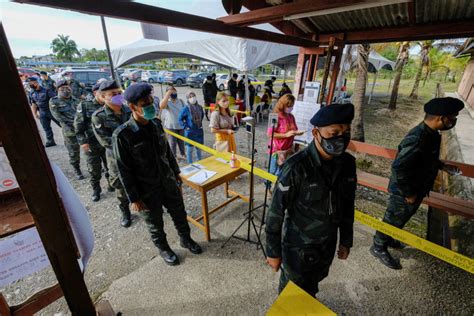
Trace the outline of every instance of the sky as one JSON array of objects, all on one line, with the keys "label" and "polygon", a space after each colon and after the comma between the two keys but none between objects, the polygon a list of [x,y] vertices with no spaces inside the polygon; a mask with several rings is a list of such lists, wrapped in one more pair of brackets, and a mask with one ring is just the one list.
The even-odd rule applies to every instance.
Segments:
[{"label": "sky", "polygon": [[[105,45],[99,16],[85,14],[25,4],[13,3],[6,0],[0,0],[0,16],[14,57],[38,55],[45,55],[51,53],[50,45],[52,41],[58,34],[67,35],[77,43],[79,49],[86,48],[105,49]],[[220,0],[143,0],[138,2],[210,18],[215,18],[227,15]],[[141,28],[138,22],[106,18],[106,24],[108,32],[110,45],[112,49],[134,42],[142,38]],[[209,38],[217,35],[206,33],[174,28],[169,28],[169,42],[176,42]],[[258,28],[279,32],[270,25],[262,25]]]}]

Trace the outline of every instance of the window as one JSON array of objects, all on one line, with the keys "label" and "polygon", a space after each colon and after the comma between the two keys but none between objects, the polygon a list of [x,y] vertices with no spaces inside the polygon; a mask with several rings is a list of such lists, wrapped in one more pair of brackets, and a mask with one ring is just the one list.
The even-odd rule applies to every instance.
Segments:
[{"label": "window", "polygon": [[75,72],[77,73],[73,73],[73,75],[74,79],[78,80],[80,82],[86,82],[88,80],[87,73],[85,72]]},{"label": "window", "polygon": [[107,76],[104,72],[104,74],[100,73],[95,73],[91,72],[90,74],[89,72],[89,81],[91,81],[95,82],[100,79],[103,78],[107,78]]}]

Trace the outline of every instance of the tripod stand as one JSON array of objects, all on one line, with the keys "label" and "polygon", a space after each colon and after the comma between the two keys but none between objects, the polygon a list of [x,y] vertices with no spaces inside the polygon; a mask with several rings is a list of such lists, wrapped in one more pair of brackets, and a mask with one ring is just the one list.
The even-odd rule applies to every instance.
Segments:
[{"label": "tripod stand", "polygon": [[[253,117],[244,118],[246,122],[251,122],[252,132],[251,157],[250,185],[249,203],[248,210],[245,214],[245,219],[240,223],[234,231],[224,243],[220,248],[224,248],[227,243],[233,238],[246,242],[258,245],[262,250],[264,256],[266,257],[266,255],[259,236],[254,220],[254,216],[253,212],[256,210],[253,208],[254,196],[254,176],[255,154],[255,126]],[[247,222],[247,234],[246,239],[235,235]],[[252,227],[256,235],[257,241],[250,240],[251,227]]]}]

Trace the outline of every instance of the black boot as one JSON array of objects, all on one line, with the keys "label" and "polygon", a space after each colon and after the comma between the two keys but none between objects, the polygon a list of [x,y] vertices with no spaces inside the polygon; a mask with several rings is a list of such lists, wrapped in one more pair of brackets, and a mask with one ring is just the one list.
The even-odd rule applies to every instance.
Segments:
[{"label": "black boot", "polygon": [[96,202],[100,200],[101,189],[100,186],[96,186],[93,188],[92,201]]},{"label": "black boot", "polygon": [[75,168],[76,178],[78,180],[83,180],[84,178],[84,177],[79,167],[75,167],[74,170]]},{"label": "black boot", "polygon": [[398,261],[391,256],[391,255],[386,248],[382,246],[378,246],[374,244],[370,249],[370,253],[375,257],[379,259],[384,265],[392,269],[402,269],[402,267]]},{"label": "black boot", "polygon": [[179,258],[169,246],[167,243],[166,244],[156,245],[158,247],[160,255],[163,259],[165,263],[171,266],[175,266],[180,264]]},{"label": "black boot", "polygon": [[407,246],[406,245],[398,240],[395,239],[391,239],[391,240],[388,245],[388,247],[389,247],[396,249],[403,249]]},{"label": "black boot", "polygon": [[47,141],[45,145],[45,147],[51,147],[56,146],[56,144],[54,140],[50,140],[52,141]]},{"label": "black boot", "polygon": [[126,207],[121,207],[122,216],[121,217],[121,223],[120,221],[121,226],[126,228],[130,227],[132,223],[131,218],[131,214],[129,209],[128,206]]},{"label": "black boot", "polygon": [[180,242],[181,247],[188,249],[191,253],[196,254],[200,254],[202,253],[202,249],[199,244],[197,244],[190,236],[188,237],[182,237],[180,241]]}]

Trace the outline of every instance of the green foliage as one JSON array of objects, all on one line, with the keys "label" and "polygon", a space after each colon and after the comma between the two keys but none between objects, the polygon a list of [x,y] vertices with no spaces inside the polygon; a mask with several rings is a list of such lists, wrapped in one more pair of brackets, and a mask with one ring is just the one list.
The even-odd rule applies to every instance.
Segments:
[{"label": "green foliage", "polygon": [[75,56],[80,56],[79,50],[75,41],[70,39],[69,36],[63,35],[58,35],[58,37],[53,40],[50,46],[53,52],[58,59],[64,59],[68,61],[72,61]]},{"label": "green foliage", "polygon": [[93,61],[108,61],[107,51],[105,49],[101,50],[97,50],[96,48],[89,49],[85,49],[85,48],[80,50],[80,54],[81,56],[80,61],[84,62]]}]

